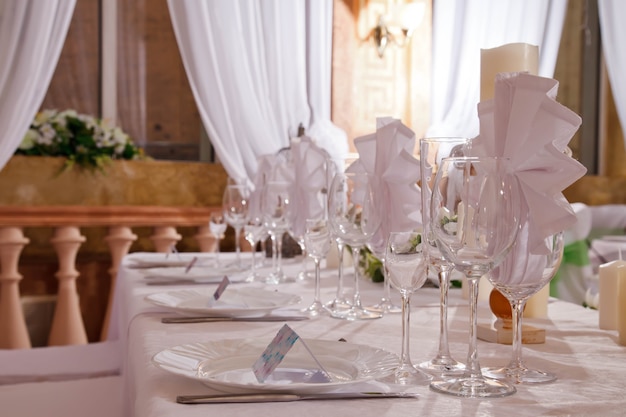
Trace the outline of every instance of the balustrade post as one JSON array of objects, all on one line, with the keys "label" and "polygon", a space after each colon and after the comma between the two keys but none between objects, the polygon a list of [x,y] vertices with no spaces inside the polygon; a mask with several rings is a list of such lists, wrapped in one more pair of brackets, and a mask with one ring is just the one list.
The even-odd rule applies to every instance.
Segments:
[{"label": "balustrade post", "polygon": [[57,227],[51,242],[56,252],[59,263],[59,270],[55,275],[59,282],[57,302],[48,341],[48,345],[68,345],[87,344],[88,342],[80,309],[79,299],[76,287],[76,280],[79,274],[75,267],[76,256],[81,245],[87,239],[80,234],[79,228],[74,226]]},{"label": "balustrade post", "polygon": [[182,236],[176,232],[176,228],[171,226],[158,226],[154,228],[154,234],[150,238],[155,246],[156,252],[163,253],[168,253],[175,244],[182,239]]},{"label": "balustrade post", "polygon": [[200,252],[206,252],[211,253],[216,251],[217,247],[217,240],[215,236],[211,233],[208,225],[203,225],[198,227],[198,233],[194,236],[200,248]]},{"label": "balustrade post", "polygon": [[29,243],[29,239],[24,237],[22,229],[18,227],[2,227],[0,233],[0,349],[9,349],[32,348],[20,300],[19,287],[19,282],[23,277],[18,271],[19,257],[25,245]]},{"label": "balustrade post", "polygon": [[108,271],[111,277],[109,294],[107,306],[101,332],[101,340],[105,340],[107,337],[113,300],[115,292],[117,273],[123,257],[128,253],[133,242],[137,239],[137,235],[133,234],[131,228],[127,226],[118,226],[114,227],[110,227],[108,235],[105,239],[109,247],[111,258],[111,267]]}]

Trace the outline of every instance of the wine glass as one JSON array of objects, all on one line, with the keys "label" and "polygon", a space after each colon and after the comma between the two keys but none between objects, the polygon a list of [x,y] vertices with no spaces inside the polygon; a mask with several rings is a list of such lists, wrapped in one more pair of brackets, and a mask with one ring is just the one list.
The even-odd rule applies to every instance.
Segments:
[{"label": "wine glass", "polygon": [[437,245],[443,256],[464,274],[468,283],[470,303],[469,313],[470,325],[468,354],[465,371],[461,376],[432,382],[430,388],[438,392],[465,397],[501,397],[516,393],[516,388],[508,382],[483,377],[479,363],[476,338],[478,287],[480,278],[498,265],[508,253],[516,237],[520,220],[520,192],[516,177],[508,171],[509,159],[497,157],[454,157],[442,159],[432,190],[430,226]]},{"label": "wine glass", "polygon": [[376,212],[372,197],[372,192],[369,179],[367,174],[351,173],[337,173],[334,178],[331,185],[329,195],[328,218],[333,234],[351,247],[353,256],[354,270],[354,292],[352,304],[349,309],[342,311],[333,311],[331,316],[349,320],[370,319],[382,317],[382,313],[370,310],[363,307],[360,300],[359,283],[360,278],[359,263],[360,250],[374,234],[380,225],[380,214]]},{"label": "wine glass", "polygon": [[240,238],[240,233],[247,220],[248,212],[249,208],[248,199],[250,195],[249,189],[245,185],[232,182],[229,178],[229,183],[226,187],[223,196],[222,204],[223,212],[226,223],[233,227],[235,234],[236,260],[237,266],[241,269]]},{"label": "wine glass", "polygon": [[420,139],[420,160],[422,211],[422,221],[424,229],[425,243],[425,253],[428,263],[428,270],[436,271],[440,290],[440,315],[438,348],[436,356],[432,359],[417,365],[422,369],[435,373],[448,375],[462,372],[465,367],[451,356],[448,343],[447,311],[448,303],[448,293],[450,285],[450,275],[454,266],[442,256],[432,236],[430,225],[430,204],[432,192],[432,186],[441,161],[444,157],[459,156],[464,156],[467,148],[470,143],[470,139],[461,137],[437,137]]},{"label": "wine glass", "polygon": [[484,374],[489,377],[499,379],[505,379],[516,384],[535,384],[552,382],[557,379],[556,375],[548,372],[528,368],[522,358],[522,326],[523,312],[528,299],[549,283],[559,268],[563,252],[563,232],[546,237],[544,246],[533,251],[528,250],[528,241],[529,223],[528,218],[520,228],[517,239],[511,251],[501,264],[488,275],[489,281],[509,300],[512,312],[513,332],[513,352],[511,360],[505,367],[497,368],[487,368],[483,370]]},{"label": "wine glass", "polygon": [[263,188],[261,198],[261,209],[263,224],[270,236],[272,244],[272,271],[266,279],[266,283],[277,284],[288,280],[282,269],[282,237],[289,227],[290,213],[289,215],[290,206],[289,183],[280,181],[268,181]]},{"label": "wine glass", "polygon": [[321,259],[327,255],[330,249],[331,239],[329,228],[326,220],[318,219],[306,219],[306,229],[304,237],[307,254],[314,260],[315,270],[315,295],[313,303],[304,311],[309,317],[316,317],[328,313],[321,302],[320,295],[320,265]]},{"label": "wine glass", "polygon": [[224,238],[224,234],[227,228],[223,214],[220,212],[211,212],[209,220],[209,229],[212,235],[215,236],[217,243],[216,242],[215,263],[218,268],[220,265],[219,255],[220,251],[220,241]]},{"label": "wine glass", "polygon": [[413,292],[422,287],[427,278],[426,269],[427,263],[423,252],[425,246],[422,242],[422,233],[416,232],[390,232],[385,255],[388,276],[387,277],[393,287],[400,291],[402,302],[402,347],[399,365],[394,373],[394,383],[399,384],[410,384],[414,385],[427,383],[432,380],[432,376],[414,367],[411,361],[409,351],[410,300]]},{"label": "wine glass", "polygon": [[257,245],[259,241],[265,232],[264,228],[263,223],[259,217],[255,217],[248,220],[243,229],[244,231],[244,236],[247,242],[251,245],[252,251],[252,261],[251,270],[250,274],[246,280],[246,282],[252,282],[257,280],[258,275],[256,271],[257,266],[256,259],[256,251]]}]

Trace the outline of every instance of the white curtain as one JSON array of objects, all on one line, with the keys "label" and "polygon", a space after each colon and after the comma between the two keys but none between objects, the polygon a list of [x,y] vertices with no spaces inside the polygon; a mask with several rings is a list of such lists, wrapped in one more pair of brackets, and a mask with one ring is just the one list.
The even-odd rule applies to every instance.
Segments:
[{"label": "white curtain", "polygon": [[75,5],[75,0],[0,0],[0,169],[6,164],[20,144],[44,98],[64,43]]},{"label": "white curtain", "polygon": [[[626,50],[624,47],[624,41],[626,38],[626,3],[622,0],[599,0],[598,3],[600,22],[603,51],[613,95],[616,105],[618,116],[622,127],[626,132],[626,79],[624,76],[626,73]],[[625,147],[626,145],[626,135],[624,135]]]},{"label": "white curtain", "polygon": [[298,125],[302,124],[310,135],[333,156],[342,157],[347,150],[345,134],[330,123],[330,82],[331,60],[332,0],[168,0],[169,9],[181,55],[202,120],[219,159],[232,178],[252,180],[256,171],[258,156],[274,152],[289,145],[289,139],[297,134]]},{"label": "white curtain", "polygon": [[478,134],[477,104],[480,96],[480,49],[487,49],[510,43],[522,42],[539,46],[539,76],[553,77],[567,4],[566,0],[435,0],[433,14],[433,54],[431,104],[431,122],[427,136],[443,136],[448,135],[474,137]]}]

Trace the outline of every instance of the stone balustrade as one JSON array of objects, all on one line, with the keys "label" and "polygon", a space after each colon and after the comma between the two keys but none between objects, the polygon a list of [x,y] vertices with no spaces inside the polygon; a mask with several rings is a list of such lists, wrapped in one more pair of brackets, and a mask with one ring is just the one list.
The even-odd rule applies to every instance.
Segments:
[{"label": "stone balustrade", "polygon": [[58,270],[55,275],[59,282],[56,306],[48,341],[49,345],[87,344],[87,338],[80,310],[76,284],[79,274],[75,267],[77,252],[86,239],[81,233],[81,228],[92,227],[105,227],[109,230],[105,240],[109,249],[111,260],[109,272],[111,279],[109,302],[102,329],[103,336],[107,332],[112,298],[119,264],[137,237],[132,231],[132,227],[153,227],[153,232],[150,237],[156,252],[167,252],[183,237],[177,233],[176,227],[197,227],[196,240],[202,252],[213,251],[215,240],[208,228],[210,212],[222,209],[218,207],[115,206],[0,206],[0,349],[31,348],[30,342],[20,300],[19,284],[22,276],[19,272],[20,253],[30,240],[24,236],[23,227],[54,227],[54,234],[50,241],[58,257]]}]

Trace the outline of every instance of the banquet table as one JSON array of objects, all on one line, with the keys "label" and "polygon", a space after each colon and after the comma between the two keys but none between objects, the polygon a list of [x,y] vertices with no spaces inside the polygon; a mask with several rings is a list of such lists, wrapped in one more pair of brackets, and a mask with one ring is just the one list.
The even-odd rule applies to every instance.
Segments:
[{"label": "banquet table", "polygon": [[[125,257],[119,270],[109,338],[121,340],[124,362],[122,376],[126,415],[140,417],[175,416],[179,417],[216,415],[231,416],[269,415],[278,416],[324,416],[333,415],[369,417],[423,415],[501,416],[626,415],[626,347],[617,344],[617,332],[598,329],[598,311],[550,298],[547,319],[527,319],[526,323],[546,329],[546,343],[524,345],[524,357],[528,365],[556,373],[557,382],[540,385],[517,385],[517,392],[509,397],[490,399],[467,399],[436,393],[426,385],[401,388],[418,394],[417,398],[349,400],[327,400],[278,403],[184,405],[176,403],[176,395],[218,393],[199,381],[167,372],[151,363],[153,356],[165,349],[189,343],[261,337],[269,343],[284,322],[228,322],[181,324],[163,324],[160,319],[178,314],[150,303],[144,298],[149,294],[195,288],[200,285],[147,285],[146,275],[150,269],[134,268],[132,262],[150,254],[135,253]],[[350,343],[377,347],[399,355],[401,346],[401,315],[396,313],[372,320],[350,321],[325,317],[287,323],[305,340],[322,339],[332,341],[343,339]],[[411,301],[410,351],[414,364],[433,358],[437,349],[439,329],[439,289],[425,286],[414,294]],[[449,308],[449,338],[451,354],[458,360],[465,361],[468,343],[468,301],[463,298],[460,289],[451,289]],[[263,283],[233,283],[232,286],[262,286],[301,296],[302,300],[295,308],[300,309],[309,305],[313,299],[314,289],[313,278],[271,286]],[[480,366],[504,366],[511,358],[511,346],[478,341]],[[322,301],[330,301],[336,293],[337,268],[322,268]],[[363,305],[373,305],[381,299],[383,287],[364,278],[360,282]],[[343,388],[397,390],[397,386],[384,385],[376,382],[365,382]],[[301,267],[300,259],[284,259],[284,271],[294,277]],[[479,323],[489,323],[493,318],[485,302],[479,303]],[[354,270],[349,266],[345,271],[346,288],[350,291]],[[259,271],[266,274],[271,267],[263,266]],[[399,303],[399,298],[392,288],[395,303]]]}]

